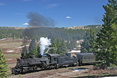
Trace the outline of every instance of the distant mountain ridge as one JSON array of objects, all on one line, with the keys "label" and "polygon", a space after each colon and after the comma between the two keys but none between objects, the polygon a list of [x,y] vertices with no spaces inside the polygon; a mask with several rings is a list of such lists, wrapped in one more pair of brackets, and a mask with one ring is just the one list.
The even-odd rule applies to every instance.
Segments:
[{"label": "distant mountain ridge", "polygon": [[86,26],[78,26],[66,27],[64,28],[71,29],[89,29],[90,28],[95,29],[99,28],[100,30],[102,27],[102,25],[90,25]]},{"label": "distant mountain ridge", "polygon": [[[72,26],[72,27],[62,27],[67,29],[88,29],[88,28],[93,28],[93,29],[96,29],[99,28],[99,29],[102,28],[102,25]],[[31,28],[31,27],[0,27],[0,28],[7,29],[7,28],[10,28],[10,29],[16,29],[17,30],[17,29],[26,29],[26,28]],[[32,26],[32,28],[36,28],[35,26]],[[57,28],[56,26],[55,28]],[[37,27],[37,28],[39,28]]]},{"label": "distant mountain ridge", "polygon": [[22,29],[26,29],[28,27],[0,27],[0,29],[17,29],[15,30]]}]

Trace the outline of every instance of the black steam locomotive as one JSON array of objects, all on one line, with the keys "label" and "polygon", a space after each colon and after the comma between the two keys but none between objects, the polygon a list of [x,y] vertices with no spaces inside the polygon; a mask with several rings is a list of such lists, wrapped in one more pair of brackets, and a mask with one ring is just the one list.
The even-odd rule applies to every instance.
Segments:
[{"label": "black steam locomotive", "polygon": [[[60,67],[66,66],[64,67],[71,66],[75,66],[85,64],[92,64],[98,62],[102,62],[100,61],[96,61],[95,59],[95,55],[92,53],[73,53],[75,54],[68,53],[64,54],[66,55],[51,54],[46,54],[42,56],[40,55],[36,58],[35,58],[32,56],[28,57],[30,58],[25,58],[21,57],[21,59],[17,59],[17,63],[15,67],[16,68],[12,68],[12,72],[13,74],[24,73],[28,71],[33,70],[33,71],[39,68],[40,69],[47,69],[54,68],[58,69]],[[73,56],[73,57],[70,56],[74,55]]]},{"label": "black steam locomotive", "polygon": [[46,54],[42,56],[41,55],[35,58],[32,56],[31,56],[28,58],[24,58],[22,57],[21,59],[17,59],[17,63],[15,67],[16,68],[12,68],[12,72],[13,74],[24,73],[28,71],[33,70],[33,71],[39,68],[41,69],[45,69],[54,68],[58,69],[59,67],[68,66],[78,65],[78,58],[74,56],[72,57],[68,55],[64,55],[52,54]]}]

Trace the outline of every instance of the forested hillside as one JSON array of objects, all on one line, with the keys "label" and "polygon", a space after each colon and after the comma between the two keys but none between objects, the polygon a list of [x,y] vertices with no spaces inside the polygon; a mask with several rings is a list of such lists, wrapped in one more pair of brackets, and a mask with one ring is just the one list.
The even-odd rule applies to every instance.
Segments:
[{"label": "forested hillside", "polygon": [[85,32],[88,28],[92,28],[96,30],[96,33],[99,32],[100,28],[101,30],[101,25],[89,25],[84,27],[87,29],[75,29],[69,28],[71,29],[63,28],[43,28],[45,27],[38,28],[40,27],[36,28],[31,28],[21,29],[17,29],[14,27],[0,27],[0,39],[5,38],[11,37],[14,38],[23,38],[23,36],[27,36],[29,40],[30,39],[34,38],[38,40],[39,40],[40,37],[47,37],[52,39],[54,38],[58,38],[66,40],[73,40],[78,39],[76,40],[82,39],[85,33]]},{"label": "forested hillside", "polygon": [[15,38],[22,38],[22,35],[23,29],[18,29],[7,27],[0,27],[0,39],[5,38],[10,38],[8,37]]},{"label": "forested hillside", "polygon": [[95,29],[96,33],[97,34],[101,28],[101,25],[90,25],[85,27],[87,28],[87,29],[75,29],[69,28],[71,29],[63,28],[43,28],[45,27],[37,28],[32,28],[26,29],[23,33],[24,36],[28,36],[29,39],[36,38],[38,40],[40,37],[45,36],[43,37],[48,37],[52,39],[54,38],[58,38],[66,40],[72,40],[77,39],[78,40],[83,38],[85,33],[85,31],[89,28],[91,28]]}]

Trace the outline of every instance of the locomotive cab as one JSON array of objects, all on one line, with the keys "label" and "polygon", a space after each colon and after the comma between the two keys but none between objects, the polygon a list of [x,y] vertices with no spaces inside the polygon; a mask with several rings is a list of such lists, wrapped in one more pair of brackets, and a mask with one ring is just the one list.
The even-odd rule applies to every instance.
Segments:
[{"label": "locomotive cab", "polygon": [[54,64],[58,63],[58,56],[61,56],[58,54],[45,54],[48,56],[49,62],[49,63]]}]

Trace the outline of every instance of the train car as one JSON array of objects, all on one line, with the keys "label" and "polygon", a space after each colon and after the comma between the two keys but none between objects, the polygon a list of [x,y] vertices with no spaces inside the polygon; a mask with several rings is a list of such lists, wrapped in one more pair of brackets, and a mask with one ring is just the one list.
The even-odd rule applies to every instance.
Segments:
[{"label": "train car", "polygon": [[86,64],[92,64],[97,62],[95,59],[95,55],[92,53],[75,53],[78,59],[79,65]]},{"label": "train car", "polygon": [[71,66],[77,66],[78,64],[78,60],[77,62],[78,58],[74,56],[72,57],[65,55],[61,55],[58,59],[58,65],[61,67],[66,66],[64,67]]}]

